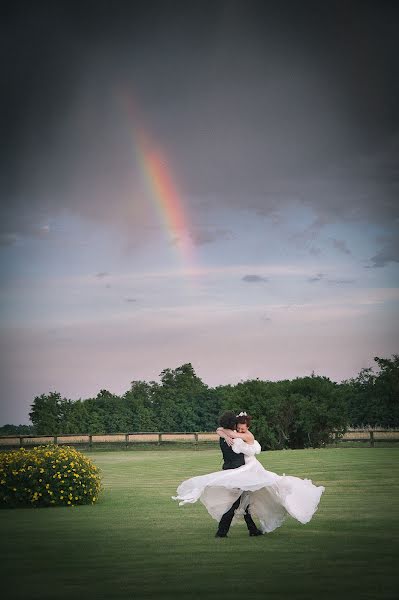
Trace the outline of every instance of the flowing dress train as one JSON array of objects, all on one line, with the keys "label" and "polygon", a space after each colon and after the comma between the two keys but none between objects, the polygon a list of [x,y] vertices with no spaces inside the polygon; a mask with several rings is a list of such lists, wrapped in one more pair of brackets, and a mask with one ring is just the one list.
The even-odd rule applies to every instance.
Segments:
[{"label": "flowing dress train", "polygon": [[215,472],[208,474],[191,478],[181,483],[177,489],[177,495],[171,498],[179,501],[180,506],[200,500],[214,519],[219,522],[222,516],[241,495],[240,505],[235,513],[232,525],[243,516],[247,507],[252,517],[258,518],[262,533],[268,533],[280,526],[289,514],[302,524],[309,522],[317,509],[322,494],[326,489],[322,486],[315,486],[310,479],[302,479],[294,476],[280,475],[266,470],[254,455],[262,452],[259,443],[255,440],[253,444],[248,444],[240,438],[235,438],[232,449],[238,454],[242,452],[245,456],[245,464],[238,468]]}]

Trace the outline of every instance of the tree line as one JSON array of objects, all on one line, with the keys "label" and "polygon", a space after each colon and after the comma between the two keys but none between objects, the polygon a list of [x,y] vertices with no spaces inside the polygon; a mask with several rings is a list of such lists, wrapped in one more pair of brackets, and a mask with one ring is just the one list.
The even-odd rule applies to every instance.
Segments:
[{"label": "tree line", "polygon": [[[350,427],[370,426],[386,428],[399,427],[399,354],[389,358],[374,357],[378,370],[371,368],[362,369],[356,378],[337,383],[324,376],[314,375],[276,382],[257,379],[239,382],[235,385],[222,385],[211,389],[196,374],[190,362],[175,369],[165,369],[160,376],[160,382],[133,381],[129,390],[120,396],[103,389],[93,398],[74,400],[63,398],[57,391],[34,398],[29,415],[33,426],[19,426],[25,428],[20,434],[34,433],[38,434],[143,432],[148,431],[214,431],[220,414],[227,410],[246,411],[254,417],[252,431],[263,447],[271,449],[319,447],[329,442],[335,432],[342,434]],[[0,434],[17,434],[18,425],[0,427]],[[13,432],[4,430],[13,427]]]}]

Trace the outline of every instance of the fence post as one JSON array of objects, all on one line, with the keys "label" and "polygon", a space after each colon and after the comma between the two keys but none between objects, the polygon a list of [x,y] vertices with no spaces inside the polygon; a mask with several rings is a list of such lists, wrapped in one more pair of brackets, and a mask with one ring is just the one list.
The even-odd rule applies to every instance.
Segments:
[{"label": "fence post", "polygon": [[53,439],[54,444],[57,445],[57,435],[55,435]]},{"label": "fence post", "polygon": [[369,431],[370,437],[370,446],[373,447],[374,447],[374,433],[373,431]]},{"label": "fence post", "polygon": [[198,433],[196,433],[198,432],[194,433],[194,439],[195,449],[198,450]]},{"label": "fence post", "polygon": [[23,436],[19,436],[19,446],[21,447],[23,446],[23,442],[22,439],[23,441]]},{"label": "fence post", "polygon": [[92,434],[89,434],[89,448],[92,449]]},{"label": "fence post", "polygon": [[158,435],[158,445],[161,445],[162,439],[162,435],[160,432]]},{"label": "fence post", "polygon": [[129,439],[129,435],[127,432],[125,435],[125,445],[126,449],[128,447]]}]

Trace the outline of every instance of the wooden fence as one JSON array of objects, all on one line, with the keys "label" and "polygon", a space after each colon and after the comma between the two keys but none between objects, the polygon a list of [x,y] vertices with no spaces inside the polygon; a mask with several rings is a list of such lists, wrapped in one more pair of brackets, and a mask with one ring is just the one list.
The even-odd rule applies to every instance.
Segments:
[{"label": "wooden fence", "polygon": [[358,429],[351,429],[346,432],[343,437],[336,440],[337,444],[341,441],[348,442],[368,442],[370,447],[374,447],[376,442],[399,442],[399,430],[366,429],[362,430]]},{"label": "wooden fence", "polygon": [[[35,446],[45,444],[68,445],[84,445],[92,448],[94,444],[119,444],[126,448],[139,444],[151,443],[157,445],[176,443],[190,443],[196,447],[200,444],[206,442],[217,442],[219,438],[215,432],[137,432],[133,433],[97,434],[58,434],[53,436],[47,435],[20,435],[0,436],[0,447],[5,448]],[[373,447],[379,442],[399,442],[399,430],[363,429],[353,429],[346,432],[342,438],[337,437],[335,443],[348,442],[364,442]]]},{"label": "wooden fence", "polygon": [[158,445],[175,442],[184,443],[190,443],[196,446],[201,443],[208,442],[218,442],[219,436],[214,432],[137,432],[133,433],[95,434],[70,434],[44,435],[20,435],[0,436],[0,447],[25,447],[49,444],[64,445],[84,445],[92,448],[94,444],[119,444],[125,447],[133,446],[135,444],[150,443]]}]

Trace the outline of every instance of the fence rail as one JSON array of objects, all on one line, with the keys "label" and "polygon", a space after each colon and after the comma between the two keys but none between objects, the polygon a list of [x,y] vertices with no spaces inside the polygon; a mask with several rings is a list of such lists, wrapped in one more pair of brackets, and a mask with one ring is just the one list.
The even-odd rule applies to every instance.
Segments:
[{"label": "fence rail", "polygon": [[351,442],[355,442],[359,441],[364,442],[369,442],[370,447],[374,447],[376,442],[399,442],[399,430],[366,429],[364,430],[354,429],[353,430],[349,430],[340,438],[335,439],[339,443],[340,441]]},{"label": "fence rail", "polygon": [[[120,444],[127,448],[136,444],[150,443],[159,445],[174,442],[190,443],[196,446],[204,442],[217,442],[219,437],[215,431],[187,432],[160,431],[146,432],[141,431],[132,433],[83,434],[65,433],[54,435],[7,435],[0,436],[0,447],[5,448],[36,446],[43,444],[72,445],[78,445],[83,444],[92,448],[94,444]],[[334,443],[338,444],[342,441],[347,442],[368,442],[370,447],[374,447],[376,442],[399,442],[399,429],[354,429],[346,432],[342,437],[336,436]]]},{"label": "fence rail", "polygon": [[151,443],[160,445],[167,443],[176,442],[191,443],[195,445],[205,442],[218,442],[219,436],[214,432],[135,432],[133,433],[95,434],[68,434],[46,435],[20,435],[0,436],[0,447],[23,447],[50,444],[63,445],[87,445],[91,448],[93,444],[110,443],[122,444],[126,447],[141,443]]}]

